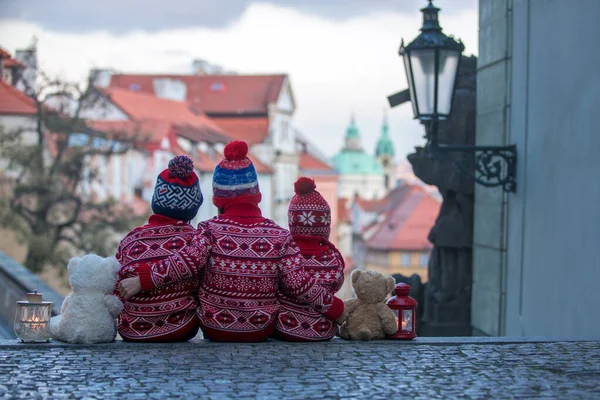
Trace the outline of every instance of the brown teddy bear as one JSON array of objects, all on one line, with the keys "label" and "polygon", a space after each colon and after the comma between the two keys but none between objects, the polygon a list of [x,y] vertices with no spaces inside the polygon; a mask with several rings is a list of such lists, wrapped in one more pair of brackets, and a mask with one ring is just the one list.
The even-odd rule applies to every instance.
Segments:
[{"label": "brown teddy bear", "polygon": [[376,271],[370,270],[354,270],[351,275],[353,288],[357,298],[345,301],[345,307],[349,315],[345,322],[340,328],[339,336],[344,339],[353,340],[370,340],[383,339],[388,335],[395,334],[398,329],[396,317],[393,311],[387,307],[385,301],[395,287],[395,281],[393,277],[384,275]]}]

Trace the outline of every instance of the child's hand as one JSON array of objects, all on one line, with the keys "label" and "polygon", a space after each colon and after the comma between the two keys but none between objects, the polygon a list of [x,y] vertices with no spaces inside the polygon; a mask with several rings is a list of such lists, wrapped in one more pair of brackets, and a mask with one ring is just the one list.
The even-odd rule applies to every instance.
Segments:
[{"label": "child's hand", "polygon": [[135,277],[123,279],[119,285],[119,290],[121,294],[125,299],[129,299],[139,293],[142,289],[141,282],[139,276],[135,276]]}]

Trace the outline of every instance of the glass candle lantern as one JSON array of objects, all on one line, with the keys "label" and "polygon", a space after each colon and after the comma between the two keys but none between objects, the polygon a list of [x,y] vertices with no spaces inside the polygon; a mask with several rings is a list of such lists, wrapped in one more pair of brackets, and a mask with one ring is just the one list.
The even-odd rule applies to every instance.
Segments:
[{"label": "glass candle lantern", "polygon": [[413,298],[409,296],[411,286],[405,283],[398,283],[395,287],[395,291],[396,295],[389,299],[387,303],[388,307],[397,313],[398,321],[398,329],[397,333],[388,337],[388,339],[413,339],[417,336],[415,328],[415,311],[418,304]]},{"label": "glass candle lantern", "polygon": [[43,301],[42,294],[36,291],[27,294],[27,300],[17,302],[17,309],[15,317],[14,326],[15,333],[19,339],[24,342],[49,342],[51,338],[49,330],[49,323],[52,311],[53,303],[48,301]]}]

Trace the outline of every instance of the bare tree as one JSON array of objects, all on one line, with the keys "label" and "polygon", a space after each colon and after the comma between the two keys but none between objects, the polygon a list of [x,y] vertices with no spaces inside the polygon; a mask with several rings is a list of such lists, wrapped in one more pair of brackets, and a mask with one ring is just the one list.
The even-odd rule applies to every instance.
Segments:
[{"label": "bare tree", "polygon": [[143,144],[139,132],[134,132],[130,129],[114,130],[100,129],[93,124],[81,118],[82,111],[99,103],[100,99],[97,92],[91,85],[82,86],[40,75],[38,87],[25,90],[37,110],[31,125],[10,131],[0,127],[0,159],[7,166],[4,181],[8,188],[0,199],[0,224],[16,233],[17,239],[28,247],[25,264],[33,272],[39,272],[47,265],[64,265],[75,252],[92,252],[106,256],[114,251],[118,235],[137,223],[130,208],[111,198],[99,201],[93,190],[83,190],[98,178],[98,171],[93,166],[93,160],[103,157],[108,160],[114,155],[123,154]]}]

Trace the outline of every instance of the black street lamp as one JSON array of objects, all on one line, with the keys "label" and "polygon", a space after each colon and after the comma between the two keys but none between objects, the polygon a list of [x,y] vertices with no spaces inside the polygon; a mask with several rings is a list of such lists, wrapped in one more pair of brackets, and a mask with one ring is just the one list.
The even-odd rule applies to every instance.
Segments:
[{"label": "black street lamp", "polygon": [[459,165],[476,183],[489,187],[502,186],[504,190],[514,192],[516,188],[516,146],[468,146],[442,145],[438,144],[438,122],[450,117],[461,56],[464,49],[464,45],[443,33],[438,19],[439,9],[429,0],[429,4],[421,10],[423,14],[423,24],[420,35],[405,47],[403,39],[399,53],[403,58],[409,89],[388,97],[391,108],[411,100],[415,120],[419,119],[425,126],[429,152],[432,157],[438,158],[448,152],[461,152],[474,154],[474,165],[470,168]]}]

